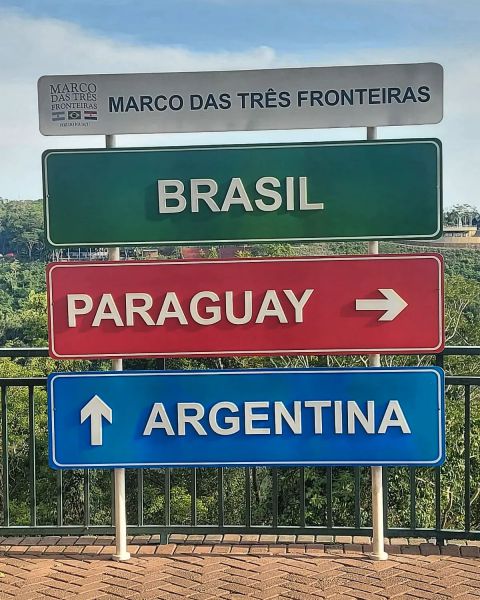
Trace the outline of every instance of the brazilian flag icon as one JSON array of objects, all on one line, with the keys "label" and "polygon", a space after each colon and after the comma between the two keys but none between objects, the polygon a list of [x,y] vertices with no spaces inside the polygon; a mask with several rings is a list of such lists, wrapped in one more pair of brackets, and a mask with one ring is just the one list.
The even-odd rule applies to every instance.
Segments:
[{"label": "brazilian flag icon", "polygon": [[68,120],[79,120],[81,117],[81,111],[68,111]]}]

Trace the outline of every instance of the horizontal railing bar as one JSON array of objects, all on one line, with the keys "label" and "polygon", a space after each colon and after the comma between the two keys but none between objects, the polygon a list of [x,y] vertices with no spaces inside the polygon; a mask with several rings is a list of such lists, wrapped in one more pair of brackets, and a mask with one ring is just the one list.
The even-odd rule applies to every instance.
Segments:
[{"label": "horizontal railing bar", "polygon": [[0,350],[0,358],[29,357],[48,357],[48,348],[40,347],[19,348],[1,347]]},{"label": "horizontal railing bar", "polygon": [[479,355],[480,353],[480,346],[446,346],[440,354],[447,355]]},{"label": "horizontal railing bar", "polygon": [[10,387],[45,387],[47,379],[46,377],[29,377],[27,378],[0,378],[0,385]]},{"label": "horizontal railing bar", "polygon": [[[0,347],[0,358],[35,357],[49,357],[48,348],[44,347],[25,347],[20,348]],[[480,346],[447,346],[439,355],[449,356],[454,355],[459,356],[463,355],[470,356],[480,355]],[[430,355],[429,353],[411,353],[411,356]]]},{"label": "horizontal railing bar", "polygon": [[471,385],[476,386],[480,385],[480,376],[446,376],[445,381],[446,385]]},{"label": "horizontal railing bar", "polygon": [[[28,377],[26,378],[0,378],[0,385],[15,387],[33,387],[37,386],[42,387],[46,386],[47,377]],[[480,376],[446,376],[445,381],[447,385],[480,385]]]}]

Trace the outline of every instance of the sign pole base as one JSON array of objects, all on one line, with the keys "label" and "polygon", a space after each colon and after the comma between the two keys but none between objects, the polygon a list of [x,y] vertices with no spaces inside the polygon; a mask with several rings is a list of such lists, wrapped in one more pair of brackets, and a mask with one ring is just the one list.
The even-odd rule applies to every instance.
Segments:
[{"label": "sign pole base", "polygon": [[131,556],[127,549],[126,523],[125,496],[125,469],[114,469],[115,483],[115,517],[116,539],[116,552],[112,556],[112,560],[117,561],[124,561],[129,560]]}]

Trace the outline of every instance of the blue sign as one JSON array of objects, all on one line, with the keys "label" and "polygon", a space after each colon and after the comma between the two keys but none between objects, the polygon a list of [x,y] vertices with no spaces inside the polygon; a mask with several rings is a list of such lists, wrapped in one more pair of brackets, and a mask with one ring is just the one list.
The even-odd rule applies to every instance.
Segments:
[{"label": "blue sign", "polygon": [[441,368],[367,368],[180,371],[154,371],[60,373],[50,375],[48,382],[48,397],[50,464],[54,469],[130,467],[227,466],[270,465],[274,466],[405,465],[440,465],[445,457],[444,414],[444,376]]}]

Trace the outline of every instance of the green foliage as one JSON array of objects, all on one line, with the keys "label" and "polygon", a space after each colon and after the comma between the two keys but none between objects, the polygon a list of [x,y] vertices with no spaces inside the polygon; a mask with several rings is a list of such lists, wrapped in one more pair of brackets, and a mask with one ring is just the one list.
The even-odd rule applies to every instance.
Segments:
[{"label": "green foliage", "polygon": [[444,221],[446,225],[461,226],[471,226],[477,223],[480,216],[479,211],[471,205],[467,204],[458,204],[449,209],[444,212]]},{"label": "green foliage", "polygon": [[26,258],[30,260],[43,258],[45,249],[44,238],[42,201],[18,201],[0,200],[0,254],[5,255],[12,252],[17,258]]},{"label": "green foliage", "polygon": [[[306,468],[302,477],[300,469],[223,469],[224,520],[227,525],[245,523],[245,495],[250,492],[251,516],[253,524],[272,524],[273,493],[278,490],[278,525],[297,525],[301,517],[301,486],[304,485],[306,525],[329,525],[329,506],[333,526],[355,526],[355,482],[359,482],[360,523],[365,526],[371,522],[370,470]],[[47,341],[44,250],[40,202],[16,202],[0,201],[0,253],[15,252],[16,260],[0,259],[0,346],[45,346]],[[57,521],[57,487],[60,477],[49,468],[47,461],[46,391],[37,387],[33,396],[35,421],[33,426],[29,418],[29,394],[26,387],[8,387],[8,400],[10,511],[12,524],[28,525],[31,519],[30,500],[33,490],[30,484],[31,462],[30,429],[35,432],[37,519],[39,524],[51,524]],[[445,259],[446,334],[449,345],[480,345],[480,253],[474,250],[440,249]],[[463,476],[465,472],[465,401],[462,388],[453,385],[447,392],[447,460],[441,471],[441,525],[446,528],[464,528],[465,491]],[[389,525],[393,527],[435,527],[435,470],[429,469],[389,468]],[[111,523],[111,472],[107,470],[90,471],[69,471],[62,474],[63,511],[65,524],[82,524],[85,519],[84,491],[87,484],[90,489],[90,517],[92,525]],[[364,356],[331,357],[230,357],[226,358],[126,361],[126,368],[185,369],[334,366],[367,364]],[[67,361],[56,362],[47,358],[0,359],[0,377],[10,378],[44,376],[53,371],[109,369],[109,362]],[[275,256],[365,254],[368,250],[365,242],[306,244],[271,244],[248,247],[241,251],[241,256]],[[476,388],[472,388],[470,427],[471,496],[467,501],[470,505],[473,529],[480,529],[480,396]],[[191,524],[193,473],[192,469],[172,469],[169,474],[171,523]],[[146,469],[142,474],[144,497],[144,524],[166,523],[165,507],[166,472],[161,469]],[[213,524],[219,520],[217,469],[198,469],[196,475],[196,517],[199,524]],[[445,357],[446,373],[479,375],[480,357]],[[129,523],[137,523],[138,511],[137,494],[139,479],[138,471],[127,471],[127,503]],[[387,365],[409,365],[432,364],[433,358],[427,356],[388,356],[381,360]],[[431,252],[431,247],[382,242],[380,253]],[[447,220],[478,218],[471,207],[459,206],[447,213]],[[217,258],[217,248],[208,248],[206,258]],[[409,501],[410,491],[416,492],[416,503],[413,507]],[[165,249],[169,256],[178,256],[176,249]],[[0,447],[0,461],[6,449]],[[331,505],[327,501],[331,489]]]}]

